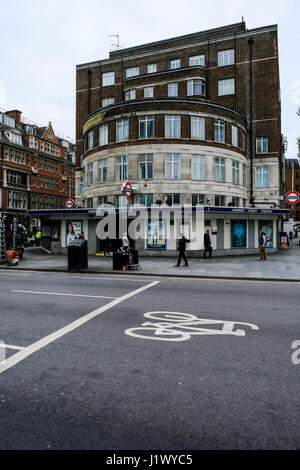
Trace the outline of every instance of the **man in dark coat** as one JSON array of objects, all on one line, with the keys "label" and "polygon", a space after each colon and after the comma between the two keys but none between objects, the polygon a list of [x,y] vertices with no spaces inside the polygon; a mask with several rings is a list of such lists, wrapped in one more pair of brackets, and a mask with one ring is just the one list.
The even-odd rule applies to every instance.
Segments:
[{"label": "man in dark coat", "polygon": [[178,267],[180,266],[181,260],[182,259],[184,260],[185,264],[184,266],[188,266],[188,262],[185,253],[186,247],[186,243],[190,243],[190,240],[186,239],[182,233],[179,237],[178,246],[178,250],[179,252],[177,264],[174,266]]},{"label": "man in dark coat", "polygon": [[208,259],[207,258],[206,254],[208,251],[209,255],[210,260],[212,257],[212,248],[210,236],[210,230],[207,230],[205,234],[204,235],[204,259]]}]

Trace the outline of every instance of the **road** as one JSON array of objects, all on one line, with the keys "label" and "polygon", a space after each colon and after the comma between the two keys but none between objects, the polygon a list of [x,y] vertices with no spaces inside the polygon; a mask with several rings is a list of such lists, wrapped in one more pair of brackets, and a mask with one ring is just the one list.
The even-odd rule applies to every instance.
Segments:
[{"label": "road", "polygon": [[175,278],[12,271],[0,271],[0,353],[5,361],[0,364],[0,394],[1,418],[0,449],[86,449],[125,450],[262,449],[300,449],[300,364],[292,363],[292,344],[300,339],[299,316],[300,283],[181,279]]}]

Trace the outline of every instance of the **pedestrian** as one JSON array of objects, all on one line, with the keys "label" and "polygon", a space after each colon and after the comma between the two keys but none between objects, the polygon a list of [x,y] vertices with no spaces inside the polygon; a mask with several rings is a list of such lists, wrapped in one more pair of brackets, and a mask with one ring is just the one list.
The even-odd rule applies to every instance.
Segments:
[{"label": "pedestrian", "polygon": [[292,230],[290,230],[289,235],[290,242],[293,238],[293,234]]},{"label": "pedestrian", "polygon": [[267,260],[266,255],[266,250],[265,252],[266,244],[267,240],[266,235],[263,231],[262,229],[260,232],[259,241],[260,259],[258,260],[262,260],[266,261]]},{"label": "pedestrian", "polygon": [[125,231],[123,234],[122,241],[122,245],[121,250],[124,252],[128,252],[129,250],[129,241],[127,235],[127,234]]},{"label": "pedestrian", "polygon": [[212,248],[210,236],[210,230],[207,230],[205,234],[204,235],[204,259],[207,259],[206,253],[208,252],[209,254],[209,259],[213,258],[212,257]]},{"label": "pedestrian", "polygon": [[178,250],[179,252],[177,264],[176,263],[175,267],[179,267],[182,259],[184,260],[185,264],[184,266],[188,266],[188,262],[185,254],[186,248],[186,243],[190,243],[190,240],[186,239],[183,234],[180,234],[178,238],[179,238],[178,245]]}]

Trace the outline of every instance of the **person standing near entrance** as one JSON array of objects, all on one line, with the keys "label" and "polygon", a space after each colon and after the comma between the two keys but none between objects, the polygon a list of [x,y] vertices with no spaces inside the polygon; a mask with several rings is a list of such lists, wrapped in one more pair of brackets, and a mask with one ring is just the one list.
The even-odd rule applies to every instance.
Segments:
[{"label": "person standing near entrance", "polygon": [[123,233],[122,241],[122,245],[121,250],[124,252],[128,252],[129,250],[129,242],[128,237],[126,232]]},{"label": "person standing near entrance", "polygon": [[207,259],[206,253],[208,252],[209,254],[209,259],[213,258],[212,257],[212,248],[210,236],[210,230],[207,230],[205,234],[204,235],[204,259]]},{"label": "person standing near entrance", "polygon": [[190,240],[186,239],[182,233],[179,237],[178,248],[179,253],[178,258],[177,265],[176,263],[175,267],[179,267],[182,259],[184,260],[185,264],[184,266],[188,266],[188,262],[185,254],[186,248],[186,243],[190,243]]},{"label": "person standing near entrance", "polygon": [[262,260],[266,261],[266,251],[265,253],[266,244],[267,240],[266,235],[263,231],[264,230],[261,230],[259,238],[259,243],[260,255],[260,259],[258,260]]}]

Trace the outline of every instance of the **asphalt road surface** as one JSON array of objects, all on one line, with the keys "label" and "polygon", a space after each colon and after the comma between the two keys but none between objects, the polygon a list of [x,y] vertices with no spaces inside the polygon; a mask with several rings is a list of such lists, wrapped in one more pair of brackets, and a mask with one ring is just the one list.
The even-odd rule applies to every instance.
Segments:
[{"label": "asphalt road surface", "polygon": [[0,271],[0,449],[81,449],[132,450],[259,449],[300,449],[300,355],[295,348],[300,349],[300,283],[200,280],[113,275],[109,276],[62,273],[49,273]]}]

